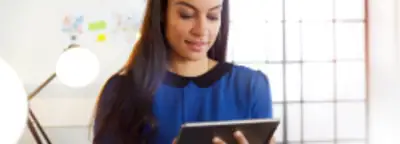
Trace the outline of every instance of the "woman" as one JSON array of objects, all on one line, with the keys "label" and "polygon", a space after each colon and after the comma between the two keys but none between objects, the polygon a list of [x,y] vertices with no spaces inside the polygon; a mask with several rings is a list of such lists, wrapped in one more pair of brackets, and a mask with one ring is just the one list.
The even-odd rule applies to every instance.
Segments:
[{"label": "woman", "polygon": [[[182,124],[188,122],[232,120],[258,118],[272,118],[272,106],[268,80],[261,72],[252,70],[242,66],[238,66],[225,62],[229,19],[228,8],[228,0],[148,0],[143,26],[141,30],[141,37],[136,44],[129,60],[124,68],[119,73],[112,76],[105,85],[98,100],[95,116],[95,136],[93,142],[97,144],[121,144],[144,143],[171,144],[177,135]],[[240,132],[236,132],[238,143],[246,144],[246,139]],[[214,143],[224,143],[222,139],[214,138]]]}]

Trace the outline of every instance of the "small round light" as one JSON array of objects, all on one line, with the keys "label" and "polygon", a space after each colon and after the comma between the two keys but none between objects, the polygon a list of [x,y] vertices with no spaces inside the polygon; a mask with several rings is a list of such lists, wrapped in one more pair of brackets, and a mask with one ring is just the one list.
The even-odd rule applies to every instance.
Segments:
[{"label": "small round light", "polygon": [[85,48],[71,48],[62,54],[59,58],[56,66],[56,70],[57,78],[64,84],[70,87],[76,88],[79,87],[83,87],[89,84],[95,80],[99,73],[100,65],[98,60],[95,54],[94,54],[89,50]]},{"label": "small round light", "polygon": [[1,144],[10,144],[17,143],[22,135],[27,122],[28,110],[28,104],[27,95],[22,82],[19,78],[17,74],[5,61],[0,58],[0,116],[1,114],[0,123],[0,132],[1,136],[0,141]]}]

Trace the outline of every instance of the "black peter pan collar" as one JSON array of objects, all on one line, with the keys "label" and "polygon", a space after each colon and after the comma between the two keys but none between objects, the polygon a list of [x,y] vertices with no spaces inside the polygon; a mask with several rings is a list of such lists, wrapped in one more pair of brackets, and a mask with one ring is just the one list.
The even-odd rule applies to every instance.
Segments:
[{"label": "black peter pan collar", "polygon": [[165,77],[164,82],[165,84],[176,87],[185,87],[189,82],[193,82],[199,87],[208,87],[210,86],[221,78],[227,73],[228,73],[232,70],[233,64],[227,63],[219,63],[211,69],[206,73],[197,77],[184,77],[168,71]]}]

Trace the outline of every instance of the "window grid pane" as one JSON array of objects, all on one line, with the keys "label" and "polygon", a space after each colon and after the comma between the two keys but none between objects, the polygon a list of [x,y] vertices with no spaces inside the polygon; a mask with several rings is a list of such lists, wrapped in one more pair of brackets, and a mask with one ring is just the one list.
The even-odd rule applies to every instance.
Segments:
[{"label": "window grid pane", "polygon": [[[367,120],[366,94],[365,59],[365,21],[364,15],[365,9],[364,0],[354,0],[350,2],[343,0],[264,0],[264,6],[253,7],[258,9],[263,8],[267,9],[273,7],[269,10],[279,14],[265,13],[257,19],[238,19],[232,18],[233,23],[237,22],[246,23],[244,27],[250,33],[263,31],[269,33],[257,34],[258,37],[239,42],[237,38],[231,42],[234,47],[232,51],[232,61],[263,71],[271,80],[271,91],[280,91],[280,93],[273,93],[275,109],[284,112],[279,114],[282,118],[282,129],[279,133],[278,143],[291,144],[368,144],[368,139],[364,131],[368,131]],[[317,134],[315,125],[327,128]],[[349,131],[344,130],[350,125],[359,130]],[[256,47],[263,47],[263,50],[248,48],[250,44]],[[276,24],[282,16],[282,25]],[[237,3],[236,7],[247,7]],[[264,42],[256,44],[250,40]],[[356,118],[349,120],[349,116],[356,116]],[[242,33],[236,35],[249,36]],[[264,22],[264,29],[260,24]],[[235,11],[233,6],[230,11]],[[280,65],[274,68],[272,65]],[[325,115],[322,119],[319,115]],[[290,118],[299,119],[297,121]],[[346,112],[349,108],[353,109]]]}]

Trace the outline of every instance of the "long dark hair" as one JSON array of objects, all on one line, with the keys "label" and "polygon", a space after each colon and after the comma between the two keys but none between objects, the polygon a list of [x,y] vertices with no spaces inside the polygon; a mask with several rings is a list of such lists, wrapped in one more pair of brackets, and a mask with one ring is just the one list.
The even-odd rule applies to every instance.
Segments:
[{"label": "long dark hair", "polygon": [[[141,30],[141,36],[135,45],[127,63],[122,69],[124,79],[120,81],[118,85],[113,88],[112,93],[108,93],[107,108],[101,104],[105,86],[99,97],[94,115],[95,123],[97,130],[95,130],[93,144],[101,144],[103,138],[108,137],[111,132],[114,140],[112,143],[121,144],[143,143],[144,140],[142,130],[145,125],[155,126],[152,130],[156,130],[156,120],[152,112],[152,99],[155,92],[162,81],[165,73],[167,71],[168,55],[170,49],[164,33],[168,0],[148,0],[144,18]],[[219,62],[225,62],[226,56],[226,52],[229,24],[229,5],[228,0],[224,0],[221,21],[221,26],[216,41],[208,53],[209,57]]]}]

